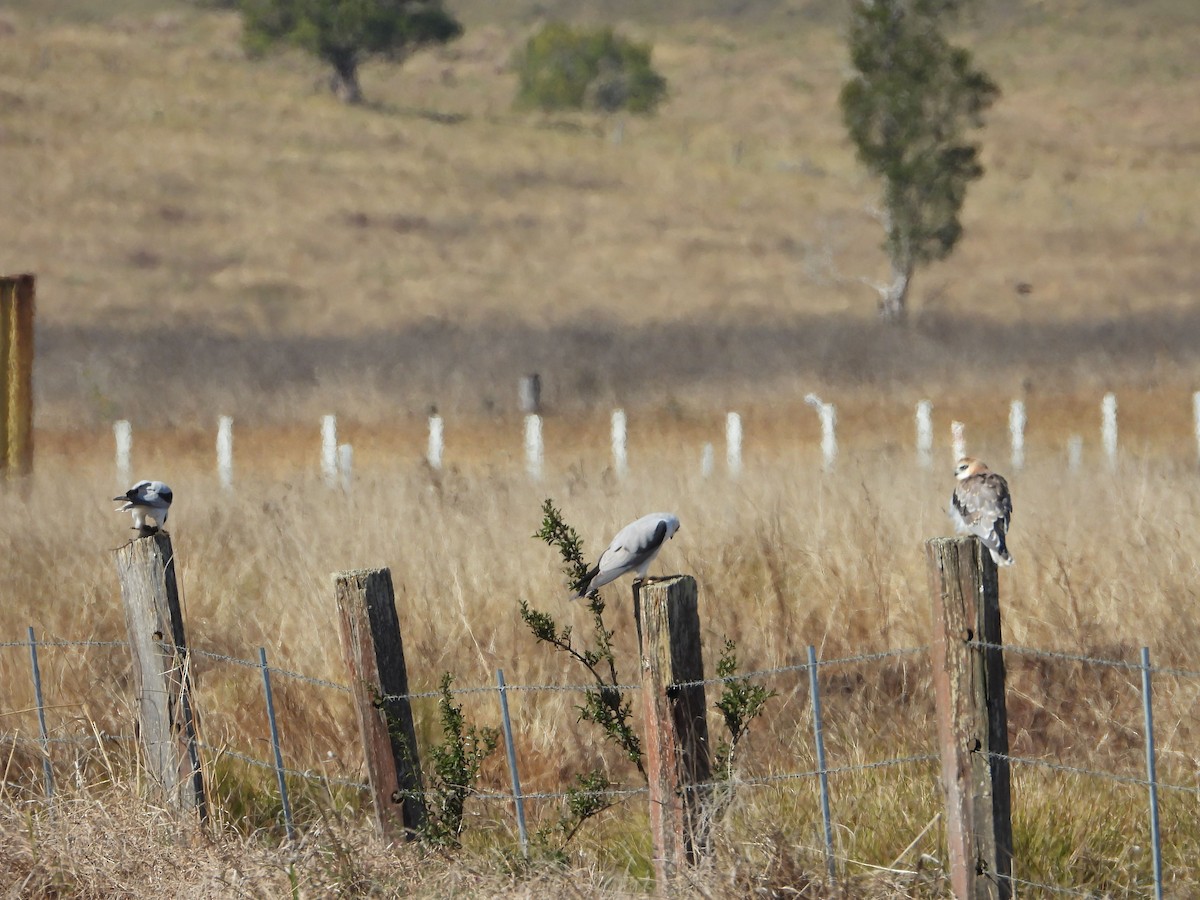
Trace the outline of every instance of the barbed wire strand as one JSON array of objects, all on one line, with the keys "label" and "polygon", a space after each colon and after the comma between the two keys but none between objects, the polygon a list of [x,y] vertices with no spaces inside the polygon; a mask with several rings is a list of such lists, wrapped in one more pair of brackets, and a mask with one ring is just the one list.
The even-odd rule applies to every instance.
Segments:
[{"label": "barbed wire strand", "polygon": [[[1053,885],[1022,879],[1016,876],[1010,875],[1008,880],[1014,884],[1029,887],[1035,887],[1066,895],[1089,897],[1097,897],[1096,891],[1083,890]],[[993,875],[992,879],[998,881],[1000,880]]]},{"label": "barbed wire strand", "polygon": [[[78,640],[71,641],[57,640],[37,640],[37,647],[69,647],[73,646],[88,647],[128,647],[128,641]],[[28,648],[31,643],[27,640],[13,641],[0,642],[0,648],[13,648],[17,647]]]},{"label": "barbed wire strand", "polygon": [[[728,787],[756,787],[815,777],[821,775],[821,770],[815,769],[799,772],[781,773],[741,778],[731,781],[708,781],[692,786],[696,790],[710,790]],[[581,791],[556,791],[522,792],[521,799],[540,800],[563,799],[574,796],[602,796],[625,797],[647,793],[648,787],[616,788]],[[921,754],[869,762],[831,767],[824,770],[828,776],[936,760],[937,756],[933,754]],[[283,772],[300,778],[367,790],[370,785],[355,780],[330,776],[312,771],[284,767]],[[229,747],[219,747],[201,742],[196,745],[204,751],[221,756],[227,756],[263,769],[274,771],[275,765]],[[477,791],[472,795],[483,801],[512,801],[517,798],[509,792]],[[53,738],[48,742],[58,744],[88,745],[95,742],[95,738]],[[17,735],[4,736],[3,741],[35,747],[41,746],[39,741]],[[101,740],[135,741],[134,736],[101,734]],[[427,791],[420,794],[426,798],[437,797],[436,792]]]},{"label": "barbed wire strand", "polygon": [[[1025,656],[1047,658],[1138,671],[1142,669],[1140,662],[1097,657],[1060,651],[1055,651],[1010,644],[999,644],[991,642],[972,640],[965,643],[969,646],[978,648],[999,650]],[[1153,674],[1164,675],[1172,677],[1200,679],[1200,672],[1174,667],[1152,666],[1147,669]]]},{"label": "barbed wire strand", "polygon": [[[505,690],[511,692],[585,692],[597,690],[640,691],[641,684],[530,684],[507,684]],[[808,663],[800,663],[725,676],[678,683],[671,685],[676,688],[717,685],[808,670]],[[927,652],[928,646],[910,647],[817,661],[817,668],[868,662]],[[336,682],[281,668],[268,667],[273,674],[321,687],[348,693],[353,692],[350,687]],[[188,651],[196,656],[245,668],[260,669],[262,665],[257,661],[196,647],[189,647]],[[39,641],[38,646],[55,647],[80,646],[128,647],[128,641]],[[442,692],[432,690],[398,695],[383,695],[380,699],[386,701],[428,699],[441,696]],[[451,688],[450,695],[455,696],[498,692],[499,688],[494,686]],[[29,647],[29,641],[0,642],[0,647]]]},{"label": "barbed wire strand", "polygon": [[[336,690],[340,692],[351,693],[351,688],[345,685],[325,679],[315,677],[289,670],[268,666],[269,671],[273,674],[321,687]],[[247,668],[252,668],[257,670],[262,668],[259,662],[219,653],[201,648],[189,648],[189,652],[201,657]]]},{"label": "barbed wire strand", "polygon": [[[1003,760],[1013,763],[1019,763],[1074,774],[1114,781],[1120,783],[1148,787],[1152,782],[1144,778],[1122,775],[1079,767],[1047,760],[1013,756],[989,751],[985,754],[990,758]],[[1158,788],[1200,795],[1200,787],[1175,784],[1155,780],[1153,784]]]},{"label": "barbed wire strand", "polygon": [[[282,771],[286,774],[307,780],[354,788],[363,791],[371,790],[369,784],[350,779],[331,776],[310,770],[298,770],[284,766]],[[226,747],[217,747],[203,743],[197,743],[199,749],[221,756],[227,756],[257,767],[273,771],[277,771],[275,765],[258,759],[248,754]]]},{"label": "barbed wire strand", "polygon": [[[1041,649],[1020,645],[971,640],[966,645],[982,649],[995,649],[1020,655],[1055,659],[1132,670],[1141,670],[1140,662]],[[680,683],[675,687],[684,687],[718,684],[807,670],[808,663],[799,663],[727,676]],[[816,664],[818,668],[866,662],[927,652],[928,645],[905,648],[820,660]],[[46,640],[37,642],[39,647],[129,647],[128,641],[114,640]],[[248,668],[260,668],[259,662],[191,646],[190,651],[200,656]],[[347,686],[289,670],[271,667],[271,671],[287,677],[342,691],[350,691]],[[1150,673],[1172,677],[1200,679],[1200,671],[1176,667],[1151,665]],[[588,690],[589,685],[508,685],[507,690]],[[0,642],[0,648],[27,648],[28,640]],[[453,689],[454,694],[487,691],[496,688]],[[617,690],[636,690],[639,685],[614,685]],[[409,695],[410,699],[439,695],[433,692]]]}]

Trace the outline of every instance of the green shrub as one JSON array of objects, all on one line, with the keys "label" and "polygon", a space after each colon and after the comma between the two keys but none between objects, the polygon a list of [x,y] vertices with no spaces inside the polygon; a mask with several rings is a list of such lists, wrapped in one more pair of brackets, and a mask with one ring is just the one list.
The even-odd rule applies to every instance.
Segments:
[{"label": "green shrub", "polygon": [[514,55],[513,67],[520,78],[516,105],[546,110],[583,109],[610,112],[625,109],[637,113],[651,113],[666,96],[666,81],[651,65],[652,45],[638,43],[615,34],[611,28],[576,28],[560,23],[547,23]]}]

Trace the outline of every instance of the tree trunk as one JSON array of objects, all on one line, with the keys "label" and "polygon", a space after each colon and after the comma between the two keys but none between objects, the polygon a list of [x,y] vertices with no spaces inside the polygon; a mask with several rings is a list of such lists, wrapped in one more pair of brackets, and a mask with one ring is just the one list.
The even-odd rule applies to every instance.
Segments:
[{"label": "tree trunk", "polygon": [[879,314],[882,319],[889,322],[899,323],[904,320],[907,311],[906,302],[912,273],[910,268],[906,270],[898,267],[893,263],[893,278],[890,284],[880,289]]},{"label": "tree trunk", "polygon": [[363,99],[357,73],[358,63],[352,54],[331,61],[334,71],[330,78],[330,87],[333,93],[343,102],[349,104],[356,104],[361,103]]}]

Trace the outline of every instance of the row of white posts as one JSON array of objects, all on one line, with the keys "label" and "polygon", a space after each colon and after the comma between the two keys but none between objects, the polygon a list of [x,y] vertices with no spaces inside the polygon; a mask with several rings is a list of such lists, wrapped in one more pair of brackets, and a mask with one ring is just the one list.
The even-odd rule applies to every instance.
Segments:
[{"label": "row of white posts", "polygon": [[[336,416],[326,415],[321,421],[321,473],[330,488],[350,489],[354,452],[351,444],[338,444]],[[823,468],[827,473],[834,468],[838,453],[835,406],[810,393],[805,401],[817,411],[820,420]],[[542,477],[544,458],[541,415],[528,414],[523,422],[526,471],[534,481]],[[915,417],[917,464],[926,469],[933,467],[932,402],[924,400],[916,404]],[[233,486],[233,418],[220,416],[216,444],[218,478],[224,489]],[[1114,393],[1104,395],[1101,405],[1101,441],[1110,468],[1116,467],[1118,447],[1117,403]],[[1025,465],[1025,429],[1027,420],[1024,402],[1016,399],[1010,406],[1009,421],[1012,471],[1020,471]],[[743,433],[741,417],[737,412],[728,412],[725,425],[726,464],[729,477],[736,478],[741,475]],[[614,471],[618,477],[625,477],[629,470],[627,450],[627,418],[623,409],[616,409],[611,416],[611,445]],[[123,485],[131,483],[132,425],[123,419],[114,424],[118,481]],[[426,460],[431,468],[441,470],[444,453],[444,421],[436,413],[429,418]],[[951,447],[954,460],[966,455],[965,425],[957,420],[951,424]],[[1082,466],[1082,436],[1072,434],[1067,443],[1068,468],[1074,470]],[[699,471],[704,478],[714,475],[715,457],[713,443],[703,444]],[[1192,396],[1198,459],[1200,455],[1200,391]]]}]

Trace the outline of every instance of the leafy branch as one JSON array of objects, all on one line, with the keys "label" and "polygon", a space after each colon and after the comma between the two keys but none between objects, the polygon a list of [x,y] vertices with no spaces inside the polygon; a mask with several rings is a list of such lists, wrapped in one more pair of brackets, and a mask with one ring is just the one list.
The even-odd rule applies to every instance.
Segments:
[{"label": "leafy branch", "polygon": [[564,849],[587,821],[615,805],[616,801],[610,793],[611,783],[601,770],[595,769],[588,772],[576,775],[575,782],[566,792],[566,811],[556,821],[536,830],[534,842],[544,854],[563,863],[567,862]]},{"label": "leafy branch", "polygon": [[734,761],[738,745],[748,732],[751,722],[763,713],[766,703],[777,695],[777,691],[750,683],[746,678],[736,678],[739,664],[736,652],[736,642],[726,638],[716,669],[718,678],[725,679],[721,694],[714,706],[722,713],[728,734],[717,746],[715,758],[717,777],[728,780],[732,775]]},{"label": "leafy branch", "polygon": [[580,649],[573,644],[571,625],[559,630],[556,621],[546,613],[531,608],[525,600],[520,601],[520,614],[538,642],[548,644],[583,665],[596,683],[596,687],[585,690],[583,704],[576,707],[581,721],[589,721],[599,726],[607,738],[619,747],[627,759],[635,764],[642,775],[646,774],[642,760],[641,743],[631,724],[632,704],[622,694],[611,643],[614,632],[605,628],[603,619],[604,603],[596,596],[589,601],[589,609],[593,616],[593,636],[597,647]]},{"label": "leafy branch", "polygon": [[[594,590],[588,596],[588,609],[592,617],[591,646],[576,646],[572,626],[560,627],[550,614],[531,608],[524,599],[520,603],[521,617],[537,641],[547,644],[581,664],[595,681],[597,687],[585,691],[583,704],[577,707],[581,721],[589,721],[599,726],[607,738],[619,747],[627,759],[634,763],[645,778],[641,743],[632,726],[632,705],[621,693],[612,640],[615,632],[607,627],[603,618],[605,604]],[[543,522],[535,537],[558,551],[563,563],[563,570],[573,591],[580,591],[588,581],[589,567],[584,556],[582,539],[572,527],[565,522],[552,500],[548,499],[542,505]]]},{"label": "leafy branch", "polygon": [[558,550],[563,562],[563,571],[573,592],[580,592],[588,581],[589,567],[583,553],[583,542],[576,530],[564,521],[560,511],[555,508],[551,499],[546,499],[542,504],[543,523],[533,537]]},{"label": "leafy branch", "polygon": [[432,771],[426,821],[421,836],[428,842],[437,846],[459,847],[463,829],[465,803],[479,777],[483,761],[495,751],[499,740],[499,732],[496,728],[467,725],[461,707],[454,704],[451,692],[452,676],[447,671],[441,679],[438,706],[443,742],[430,748]]}]

